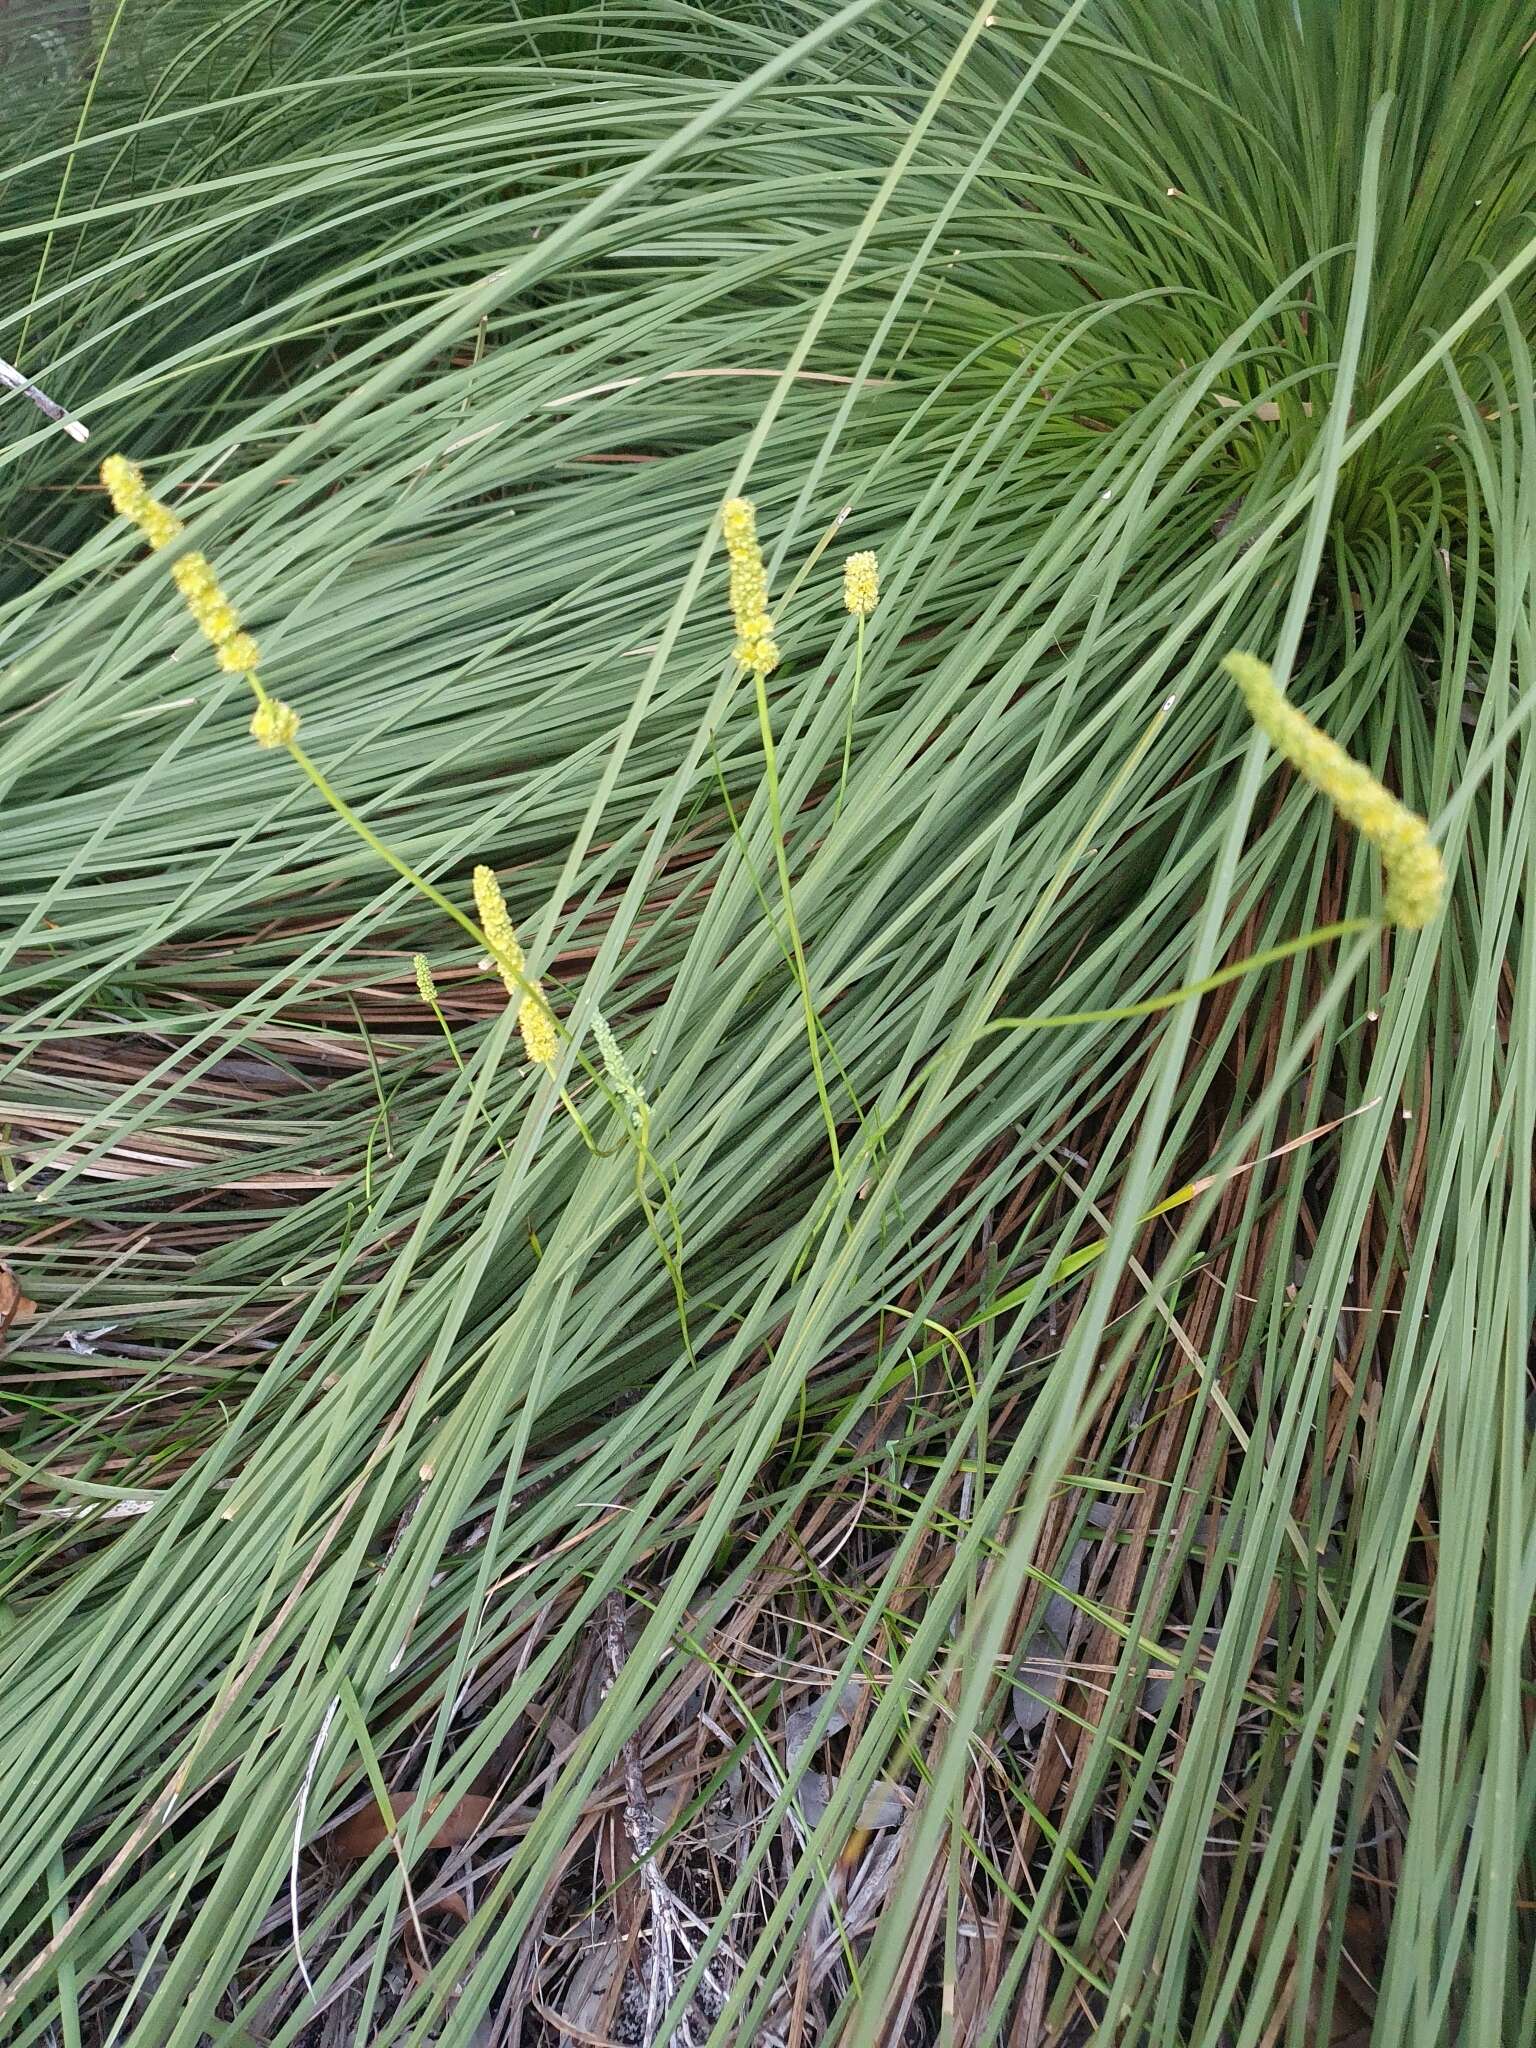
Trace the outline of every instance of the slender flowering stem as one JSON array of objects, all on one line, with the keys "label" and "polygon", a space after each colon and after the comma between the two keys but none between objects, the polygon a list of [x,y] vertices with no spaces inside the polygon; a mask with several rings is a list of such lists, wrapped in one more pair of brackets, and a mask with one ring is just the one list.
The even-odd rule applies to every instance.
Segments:
[{"label": "slender flowering stem", "polygon": [[731,498],[722,509],[722,526],[729,566],[729,597],[736,628],[735,659],[753,676],[765,762],[765,774],[776,859],[797,976],[805,1012],[811,1060],[839,1189],[842,1185],[842,1165],[835,1120],[825,1082],[820,1055],[820,1026],[812,1000],[808,971],[793,906],[783,828],[775,752],[766,693],[766,677],[779,663],[780,651],[774,639],[765,568],[751,500]]},{"label": "slender flowering stem", "polygon": [[1356,917],[1327,924],[1232,963],[1196,982],[1127,1005],[1068,1013],[1049,1013],[993,1019],[973,1033],[969,1042],[973,1044],[990,1034],[1008,1030],[1050,1029],[1092,1023],[1127,1021],[1172,1009],[1229,984],[1256,970],[1278,963],[1320,945],[1376,928],[1375,919]]},{"label": "slender flowering stem", "polygon": [[[434,979],[424,956],[417,954],[414,963],[419,994],[436,1019],[460,1075],[467,1082],[467,1071],[452,1031],[441,1005]],[[505,1159],[510,1156],[491,1118],[488,1108],[481,1101],[480,1111],[492,1138]]]},{"label": "slender flowering stem", "polygon": [[862,674],[866,624],[865,616],[861,613],[857,618],[857,632],[855,652],[855,665],[845,725],[844,744],[838,791],[834,806],[833,823],[837,822],[845,797],[851,758],[851,749]]},{"label": "slender flowering stem", "polygon": [[775,749],[764,672],[754,670],[754,683],[765,766],[765,779],[777,870],[805,1018],[813,1072],[827,1131],[834,1173],[841,1188],[843,1172],[835,1119],[825,1081],[820,1052],[820,1023],[813,1001],[807,962],[794,908],[782,817]]},{"label": "slender flowering stem", "polygon": [[[295,740],[286,741],[286,750],[325,802],[369,848],[444,913],[467,934],[479,949],[496,955],[496,951],[487,935],[442,892],[394,852],[335,790],[317,764]],[[499,967],[512,965],[497,958]]]}]

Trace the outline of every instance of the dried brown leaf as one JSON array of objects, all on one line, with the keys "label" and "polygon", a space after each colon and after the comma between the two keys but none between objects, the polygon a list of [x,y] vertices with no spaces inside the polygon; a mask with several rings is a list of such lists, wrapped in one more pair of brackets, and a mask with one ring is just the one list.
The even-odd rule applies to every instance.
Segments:
[{"label": "dried brown leaf", "polygon": [[[434,1822],[439,1800],[428,1801],[427,1812],[429,1827],[422,1847],[438,1849],[461,1846],[486,1831],[493,1801],[483,1794],[468,1793]],[[376,1800],[372,1800],[330,1832],[328,1839],[333,1851],[345,1861],[365,1861],[392,1833]],[[396,1830],[402,1827],[415,1801],[414,1795],[396,1804]]]},{"label": "dried brown leaf", "polygon": [[0,1331],[29,1320],[36,1314],[36,1303],[24,1294],[14,1274],[8,1266],[0,1265]]}]

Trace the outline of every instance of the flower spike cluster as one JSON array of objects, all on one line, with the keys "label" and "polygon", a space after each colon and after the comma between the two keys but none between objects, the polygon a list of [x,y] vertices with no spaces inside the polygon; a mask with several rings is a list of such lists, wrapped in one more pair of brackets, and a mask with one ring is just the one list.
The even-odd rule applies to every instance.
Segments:
[{"label": "flower spike cluster", "polygon": [[509,995],[521,999],[524,956],[494,872],[488,866],[478,865],[473,873],[473,892],[479,922],[492,951],[493,959]]},{"label": "flower spike cluster", "polygon": [[879,572],[877,556],[873,551],[861,551],[849,555],[844,562],[844,602],[847,612],[856,617],[866,618],[872,614],[879,602]]},{"label": "flower spike cluster", "polygon": [[[253,637],[241,630],[239,615],[229,601],[205,555],[190,551],[172,564],[171,575],[199,627],[215,649],[219,665],[230,673],[250,673],[259,665],[259,650]],[[102,463],[101,476],[115,510],[138,526],[156,551],[169,545],[185,530],[182,520],[149,493],[138,467],[116,454]]]},{"label": "flower spike cluster", "polygon": [[751,501],[733,497],[723,507],[722,526],[729,562],[729,594],[737,635],[735,658],[750,672],[764,677],[776,667],[780,658],[769,610],[766,575],[755,523],[755,511]]},{"label": "flower spike cluster", "polygon": [[300,723],[299,714],[289,705],[263,692],[250,721],[249,730],[260,746],[270,749],[289,746],[295,740]]},{"label": "flower spike cluster", "polygon": [[[214,649],[217,662],[225,672],[245,676],[257,693],[258,703],[249,728],[259,744],[268,748],[291,745],[299,728],[299,713],[267,695],[255,675],[261,657],[255,637],[242,629],[239,615],[224,591],[207,557],[191,550],[171,564],[171,576],[195,622]],[[150,493],[138,467],[116,453],[101,463],[100,477],[116,513],[133,521],[156,552],[169,546],[185,531],[183,520]]]},{"label": "flower spike cluster", "polygon": [[1288,701],[1268,664],[1248,653],[1234,652],[1225,657],[1223,665],[1239,686],[1254,722],[1286,760],[1331,800],[1338,813],[1376,847],[1383,861],[1386,884],[1384,908],[1387,919],[1407,928],[1421,928],[1435,916],[1443,898],[1445,877],[1442,859],[1429,834],[1426,822],[1401,803],[1363,766]]},{"label": "flower spike cluster", "polygon": [[626,1117],[632,1129],[642,1131],[649,1105],[645,1094],[602,1011],[594,1009],[591,1018],[592,1031],[607,1077],[623,1103]]},{"label": "flower spike cluster", "polygon": [[114,454],[103,461],[100,470],[101,479],[116,512],[136,524],[154,549],[159,550],[172,544],[184,530],[183,523],[177,515],[150,494],[139,469],[120,455]]},{"label": "flower spike cluster", "polygon": [[534,983],[534,991],[519,1006],[517,1021],[528,1061],[534,1065],[552,1066],[558,1054],[559,1044],[558,1030],[551,1010],[538,984]]},{"label": "flower spike cluster", "polygon": [[518,1001],[517,1023],[529,1062],[538,1065],[552,1065],[559,1048],[558,1028],[539,983],[525,975],[525,959],[495,873],[482,864],[473,871],[473,892],[480,925],[491,947],[495,965],[509,995]]}]

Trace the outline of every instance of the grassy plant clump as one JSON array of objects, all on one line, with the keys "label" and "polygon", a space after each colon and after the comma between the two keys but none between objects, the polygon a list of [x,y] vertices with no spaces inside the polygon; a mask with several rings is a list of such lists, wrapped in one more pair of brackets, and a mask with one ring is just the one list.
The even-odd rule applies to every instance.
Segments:
[{"label": "grassy plant clump", "polygon": [[0,356],[91,431],[82,445],[15,391],[0,398],[0,1374],[0,2015],[21,2048],[618,2043],[1536,2047],[1531,1398],[1536,460],[1536,50],[1517,0],[1018,0],[715,6],[129,2],[8,121],[0,196]]}]

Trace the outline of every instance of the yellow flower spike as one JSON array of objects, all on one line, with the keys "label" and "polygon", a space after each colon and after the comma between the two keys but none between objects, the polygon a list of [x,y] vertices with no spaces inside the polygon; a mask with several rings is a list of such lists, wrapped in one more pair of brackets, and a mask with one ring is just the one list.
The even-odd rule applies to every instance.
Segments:
[{"label": "yellow flower spike", "polygon": [[138,522],[152,549],[159,550],[173,543],[185,529],[182,520],[166,506],[151,498],[145,504]]},{"label": "yellow flower spike", "polygon": [[764,677],[776,667],[780,658],[768,605],[768,588],[752,503],[740,497],[728,500],[722,510],[722,526],[729,564],[729,597],[737,634],[735,657],[747,670]]},{"label": "yellow flower spike", "polygon": [[496,876],[488,866],[480,865],[473,871],[473,891],[479,923],[492,949],[493,961],[510,996],[518,1001],[517,1022],[530,1063],[550,1066],[558,1053],[559,1037],[553,1014],[537,983],[528,989],[524,976],[525,959]]},{"label": "yellow flower spike", "polygon": [[257,642],[250,634],[241,632],[233,635],[217,647],[216,656],[219,667],[229,673],[250,674],[260,666],[260,656]]},{"label": "yellow flower spike", "polygon": [[844,564],[844,600],[846,611],[857,617],[866,618],[874,612],[879,600],[879,572],[877,556],[873,551],[862,551],[848,555]]},{"label": "yellow flower spike", "polygon": [[172,543],[184,529],[180,518],[147,490],[141,470],[121,456],[115,455],[103,461],[99,473],[115,511],[137,525],[153,548],[160,549]]},{"label": "yellow flower spike", "polygon": [[775,640],[766,631],[757,631],[736,644],[733,650],[735,657],[749,672],[766,677],[779,665],[780,651]]},{"label": "yellow flower spike", "polygon": [[178,558],[171,566],[171,576],[181,594],[190,604],[195,600],[210,600],[220,595],[217,580],[208,559],[199,552],[191,551]]},{"label": "yellow flower spike", "polygon": [[552,1011],[536,983],[534,993],[526,996],[520,1005],[517,1020],[527,1058],[531,1064],[551,1066],[558,1054],[559,1037]]},{"label": "yellow flower spike", "polygon": [[273,697],[263,695],[250,721],[249,730],[260,746],[270,749],[290,745],[296,737],[300,723],[299,713],[290,706]]},{"label": "yellow flower spike", "polygon": [[1233,652],[1222,663],[1239,686],[1252,719],[1278,752],[1307,780],[1329,797],[1338,813],[1376,847],[1383,861],[1386,884],[1384,910],[1388,920],[1412,930],[1424,926],[1438,913],[1446,883],[1443,862],[1424,820],[1401,803],[1366,769],[1286,699],[1268,664],[1249,653]]},{"label": "yellow flower spike", "polygon": [[518,940],[497,879],[489,867],[481,865],[474,870],[473,881],[474,898],[481,927],[492,949],[494,962],[509,994],[522,999],[524,991],[520,979],[524,965],[524,955]]},{"label": "yellow flower spike", "polygon": [[[209,561],[202,553],[191,550],[171,565],[171,576],[196,624],[215,649],[219,666],[228,673],[251,675],[261,661],[257,642],[241,629],[240,615],[227,598]],[[183,520],[148,492],[139,469],[118,454],[105,459],[99,472],[116,511],[136,523],[153,549],[160,550],[172,544],[185,530]],[[282,738],[262,744],[283,744]],[[271,721],[262,720],[263,731]]]},{"label": "yellow flower spike", "polygon": [[423,1004],[430,1006],[436,1005],[438,998],[435,983],[428,960],[424,954],[418,953],[412,958],[418,995]]},{"label": "yellow flower spike", "polygon": [[209,603],[200,603],[193,608],[194,617],[207,638],[216,646],[235,637],[240,629],[240,617],[234,607],[220,595]]},{"label": "yellow flower spike", "polygon": [[116,513],[137,521],[149,499],[141,471],[124,457],[115,454],[105,459],[100,468],[100,477]]}]

